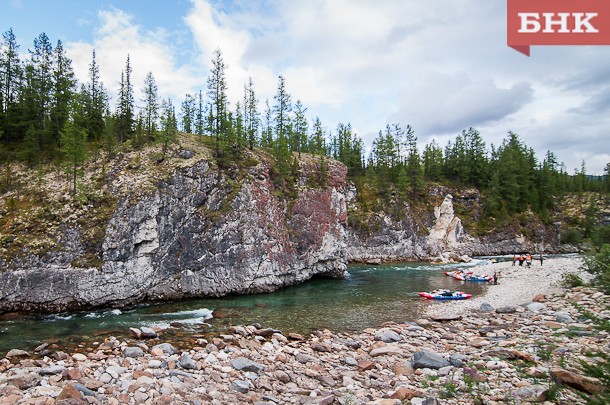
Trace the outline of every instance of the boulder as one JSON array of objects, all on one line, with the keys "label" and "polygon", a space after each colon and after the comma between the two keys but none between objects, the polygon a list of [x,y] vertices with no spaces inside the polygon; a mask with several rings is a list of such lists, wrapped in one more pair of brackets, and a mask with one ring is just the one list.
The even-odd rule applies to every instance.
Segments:
[{"label": "boulder", "polygon": [[494,312],[495,308],[490,304],[485,302],[486,303],[482,303],[479,309],[480,312],[485,313],[489,313]]},{"label": "boulder", "polygon": [[551,369],[551,377],[556,381],[562,384],[568,385],[580,391],[586,392],[590,394],[595,394],[603,392],[605,388],[599,380],[589,377],[584,376],[559,368]]},{"label": "boulder", "polygon": [[401,340],[401,336],[398,333],[391,329],[384,328],[377,331],[374,336],[374,340],[379,341],[381,341],[387,343],[397,342]]},{"label": "boulder", "polygon": [[412,360],[412,364],[414,369],[424,368],[439,369],[443,367],[451,366],[450,362],[445,359],[436,353],[424,351],[414,353]]},{"label": "boulder", "polygon": [[236,380],[231,383],[231,388],[229,388],[233,391],[236,391],[244,394],[248,392],[250,388],[250,382],[241,380]]},{"label": "boulder", "polygon": [[236,369],[242,371],[250,371],[260,373],[266,368],[262,365],[249,359],[242,357],[240,357],[233,360],[230,364]]},{"label": "boulder", "polygon": [[515,313],[517,310],[515,306],[504,306],[496,309],[496,313],[505,314]]},{"label": "boulder", "polygon": [[124,357],[137,358],[144,356],[144,353],[142,349],[138,347],[125,347],[123,350],[123,355]]},{"label": "boulder", "polygon": [[555,315],[555,319],[557,322],[564,323],[572,323],[576,321],[571,317],[569,313],[563,311],[559,311],[554,314]]},{"label": "boulder", "polygon": [[178,353],[178,351],[172,344],[168,343],[163,343],[153,346],[152,350],[161,352],[165,355],[170,356]]},{"label": "boulder", "polygon": [[197,365],[188,353],[184,352],[181,356],[178,364],[183,368],[186,369],[196,369]]},{"label": "boulder", "polygon": [[546,308],[546,305],[540,302],[533,302],[527,305],[526,304],[526,309],[531,312],[536,312],[536,313]]}]

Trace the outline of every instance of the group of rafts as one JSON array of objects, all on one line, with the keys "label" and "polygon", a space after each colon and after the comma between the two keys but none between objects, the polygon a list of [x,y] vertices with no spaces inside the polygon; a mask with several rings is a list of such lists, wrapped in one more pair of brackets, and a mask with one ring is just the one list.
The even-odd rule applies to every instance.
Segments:
[{"label": "group of rafts", "polygon": [[[418,294],[426,299],[445,300],[460,300],[469,298],[473,295],[460,291],[453,291],[445,289],[438,289],[430,292],[419,292]],[[493,278],[487,275],[476,275],[472,272],[468,272],[460,269],[454,271],[446,272],[444,274],[460,281],[483,282],[489,282],[493,280]]]}]

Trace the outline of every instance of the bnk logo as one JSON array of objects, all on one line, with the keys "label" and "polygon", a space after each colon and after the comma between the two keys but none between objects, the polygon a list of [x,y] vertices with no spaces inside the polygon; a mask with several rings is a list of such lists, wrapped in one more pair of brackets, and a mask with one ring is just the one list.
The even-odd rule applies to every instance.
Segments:
[{"label": "bnk logo", "polygon": [[531,45],[610,45],[610,0],[507,0],[507,42],[510,47],[529,56]]}]

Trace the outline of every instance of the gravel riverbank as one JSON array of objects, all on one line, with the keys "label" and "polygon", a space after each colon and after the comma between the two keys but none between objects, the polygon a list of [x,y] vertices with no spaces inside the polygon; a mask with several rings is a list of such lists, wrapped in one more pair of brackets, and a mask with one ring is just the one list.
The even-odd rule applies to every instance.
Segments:
[{"label": "gravel riverbank", "polygon": [[[409,323],[391,322],[350,335],[323,330],[306,337],[294,334],[285,334],[256,325],[232,327],[229,333],[209,340],[193,335],[191,349],[179,351],[160,336],[145,336],[153,331],[134,329],[132,339],[107,339],[82,348],[76,353],[64,353],[57,345],[42,345],[34,354],[14,349],[0,360],[0,404],[328,404],[500,404],[555,403],[584,404],[586,396],[608,389],[598,381],[583,376],[578,366],[579,361],[596,362],[596,357],[587,356],[589,352],[610,352],[608,332],[597,330],[585,313],[610,320],[610,297],[589,288],[563,290],[557,284],[561,272],[574,269],[580,259],[546,260],[543,267],[512,269],[510,264],[498,263],[488,268],[502,271],[501,284],[489,287],[486,296],[466,301],[431,306],[430,316]],[[482,302],[489,303],[480,311]]]},{"label": "gravel riverbank", "polygon": [[575,273],[584,280],[590,280],[590,275],[582,269],[583,259],[576,255],[572,257],[564,257],[544,259],[542,266],[539,260],[533,260],[531,267],[519,266],[518,262],[513,266],[511,261],[500,262],[467,268],[475,274],[492,276],[496,271],[499,276],[497,285],[489,285],[484,295],[475,296],[468,300],[445,302],[435,302],[429,306],[426,312],[429,315],[448,315],[452,314],[465,315],[472,310],[478,310],[481,304],[486,302],[497,308],[511,305],[515,306],[529,302],[538,295],[543,294],[549,295],[558,293],[562,291],[561,283],[564,273]]}]

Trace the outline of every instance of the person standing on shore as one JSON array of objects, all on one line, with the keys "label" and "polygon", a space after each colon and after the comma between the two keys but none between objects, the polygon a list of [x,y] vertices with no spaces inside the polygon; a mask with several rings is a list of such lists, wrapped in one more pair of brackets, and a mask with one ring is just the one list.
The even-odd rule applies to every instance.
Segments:
[{"label": "person standing on shore", "polygon": [[543,264],[544,258],[542,253],[540,253],[540,257],[539,258],[541,267]]},{"label": "person standing on shore", "polygon": [[515,254],[514,253],[512,260],[512,266],[516,266],[515,265],[517,258]]},{"label": "person standing on shore", "polygon": [[493,281],[494,285],[497,285],[498,277],[499,277],[497,271],[494,271],[493,277]]}]

